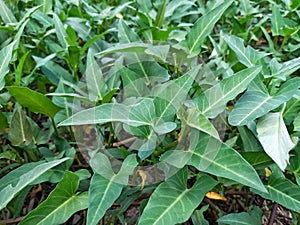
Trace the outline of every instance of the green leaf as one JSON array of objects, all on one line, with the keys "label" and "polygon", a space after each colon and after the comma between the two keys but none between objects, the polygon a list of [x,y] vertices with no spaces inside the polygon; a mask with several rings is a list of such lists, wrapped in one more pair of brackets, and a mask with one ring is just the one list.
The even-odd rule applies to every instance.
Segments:
[{"label": "green leaf", "polygon": [[283,171],[284,171],[287,164],[289,160],[289,156],[288,152],[295,146],[290,137],[280,112],[275,113],[270,113],[259,119],[257,123],[257,128],[258,138],[263,147],[265,151]]},{"label": "green leaf", "polygon": [[79,193],[75,193],[79,185],[79,177],[75,174],[71,172],[66,171],[63,178],[56,187],[49,195],[46,200],[42,202],[39,206],[29,213],[19,224],[22,225],[28,225],[33,224],[40,225],[57,224],[61,224],[67,221],[71,215],[80,210],[84,209],[88,207],[88,196],[87,192]]},{"label": "green leaf", "polygon": [[166,8],[168,3],[168,0],[164,0],[162,4],[159,8],[154,22],[154,26],[159,27],[157,28],[161,28],[162,27],[165,15]]},{"label": "green leaf", "polygon": [[50,61],[50,59],[54,58],[56,53],[54,53],[44,58],[34,57],[36,56],[33,57],[37,64],[39,64],[40,67],[45,76],[55,85],[58,85],[59,81],[62,79],[65,81],[71,82],[75,84],[76,83],[74,79],[70,73],[68,71],[58,64],[53,62],[54,61]]},{"label": "green leaf", "polygon": [[5,24],[17,23],[17,21],[10,9],[6,5],[4,0],[0,0],[0,15],[2,19]]},{"label": "green leaf", "polygon": [[244,185],[258,189],[265,192],[266,190],[254,168],[236,151],[224,143],[202,132],[198,132],[192,131],[191,135],[191,139],[190,146],[188,151],[191,156],[190,160],[188,164],[193,166],[199,170],[205,172],[218,176],[227,178],[235,181]]},{"label": "green leaf", "polygon": [[248,45],[245,49],[244,44],[244,40],[235,36],[231,35],[233,36],[225,36],[224,39],[232,50],[234,51],[237,56],[238,60],[243,64],[248,67],[252,67],[253,66],[263,57],[267,56],[267,54],[263,52],[260,52],[256,50],[249,46]]},{"label": "green leaf", "polygon": [[205,14],[196,21],[194,25],[191,29],[189,33],[187,34],[186,39],[182,44],[188,47],[189,51],[194,54],[199,54],[201,50],[201,46],[204,41],[209,34],[210,34],[213,29],[215,25],[227,8],[231,5],[233,1],[226,1],[207,13],[208,14]]},{"label": "green leaf", "polygon": [[183,118],[189,127],[194,128],[200,131],[204,132],[217,139],[220,139],[218,132],[211,122],[200,112],[198,108],[194,107],[195,108],[190,108],[186,110],[186,114]]},{"label": "green leaf", "polygon": [[[83,55],[86,50],[92,45],[96,43],[98,40],[99,39],[105,35],[113,30],[114,29],[109,29],[107,30],[102,33],[98,35],[94,35],[91,37],[90,38],[84,45],[81,49],[80,51],[80,55]],[[80,36],[80,32],[78,30],[77,33],[78,31],[78,36]],[[91,34],[87,34],[88,37]],[[74,26],[73,29],[75,29]],[[81,28],[80,31],[82,31]]]},{"label": "green leaf", "polygon": [[145,159],[152,154],[157,146],[156,144],[157,142],[158,137],[157,136],[154,132],[151,132],[149,136],[145,139],[141,141],[139,139],[134,142],[131,146],[132,149],[137,149],[139,150],[138,155],[140,158],[140,159],[144,160]]},{"label": "green leaf", "polygon": [[255,190],[252,191],[262,196],[264,198],[274,201],[287,208],[293,211],[300,213],[300,187],[284,177],[284,175],[280,172],[279,168],[278,171],[272,171],[271,175],[268,179],[268,185],[266,185],[266,187],[268,191],[268,193],[263,193],[259,191]]},{"label": "green leaf", "polygon": [[261,70],[260,65],[255,67],[248,68],[239,72],[234,75],[224,79],[212,87],[208,89],[195,99],[194,99],[200,111],[205,115],[210,118],[214,118],[220,113],[225,110],[227,102],[231,100],[246,89],[250,83],[257,75]]},{"label": "green leaf", "polygon": [[262,151],[258,152],[254,152],[255,151],[251,152],[242,152],[241,154],[251,165],[257,169],[263,169],[273,163],[272,159],[264,152]]},{"label": "green leaf", "polygon": [[275,58],[270,61],[270,67],[272,74],[272,76],[283,80],[287,80],[285,79],[289,77],[288,76],[292,74],[300,68],[300,57],[293,59],[285,62],[281,64],[277,62],[277,61]]},{"label": "green leaf", "polygon": [[294,123],[294,131],[300,131],[300,115],[298,115],[295,119],[293,125]]},{"label": "green leaf", "polygon": [[263,149],[261,145],[253,133],[245,126],[238,126],[237,129],[238,127],[239,134],[243,143],[242,142],[243,148],[243,150],[249,152],[253,151],[251,152],[263,151]]},{"label": "green leaf", "polygon": [[9,139],[12,143],[12,144],[16,146],[20,146],[22,142],[23,143],[27,144],[26,145],[30,144],[33,140],[33,134],[31,125],[22,109],[16,109],[13,115],[11,120],[10,127],[8,135]]},{"label": "green leaf", "polygon": [[17,34],[14,40],[16,40],[20,39],[21,35],[22,34],[25,27],[29,21],[29,19],[33,13],[37,11],[42,5],[39,5],[28,9],[27,11],[26,9],[26,12],[23,16],[21,20],[19,21],[16,29],[18,30]]},{"label": "green leaf", "polygon": [[104,215],[107,209],[111,207],[111,206],[119,196],[124,186],[128,184],[129,177],[133,172],[137,165],[136,156],[132,155],[128,156],[124,161],[118,173],[116,175],[113,170],[110,162],[107,156],[102,153],[98,153],[91,159],[90,163],[95,173],[92,178],[90,187],[89,192],[89,204],[87,218],[87,224],[92,225],[96,224]]},{"label": "green leaf", "polygon": [[9,86],[11,87],[6,87],[6,88],[10,93],[23,107],[27,107],[30,111],[44,114],[52,118],[54,118],[55,114],[62,109],[52,103],[53,102],[42,94],[34,91],[26,87],[21,87]]},{"label": "green leaf", "polygon": [[91,50],[88,51],[87,60],[87,68],[85,72],[86,79],[89,96],[89,99],[93,101],[102,100],[103,98],[104,93],[105,89],[105,81],[100,67],[95,60]]},{"label": "green leaf", "polygon": [[59,17],[54,13],[53,14],[53,20],[55,27],[57,37],[60,44],[64,49],[68,46],[67,42],[65,38],[68,36],[63,24],[62,23]]},{"label": "green leaf", "polygon": [[[1,60],[0,65],[0,91],[4,88],[5,84],[5,78],[4,80],[5,75],[9,72],[9,65],[13,55],[13,51],[16,41],[14,41],[2,49],[1,48],[0,55]],[[2,1],[4,0],[0,0],[0,4]]]},{"label": "green leaf", "polygon": [[203,214],[209,207],[209,205],[202,206],[200,210],[195,210],[195,211],[191,217],[191,218],[193,222],[193,224],[202,225],[209,225],[209,223],[205,218]]},{"label": "green leaf", "polygon": [[[143,79],[147,86],[150,85],[152,80],[161,75],[169,77],[166,71],[167,70],[162,70],[162,68],[154,61],[151,62],[151,57],[143,54],[136,54],[139,53],[135,51],[135,52],[124,54],[124,59],[129,69],[133,70],[135,72]],[[132,42],[140,42],[140,39],[134,31],[122,20],[120,20],[118,28],[119,28],[119,32],[118,34],[120,43],[132,44]],[[135,43],[136,46],[140,45],[139,43]]]},{"label": "green leaf", "polygon": [[150,90],[149,89],[146,84],[145,80],[142,78],[135,72],[126,67],[124,67],[117,72],[120,73],[122,79],[123,85],[124,98],[125,97],[143,97],[148,95]]},{"label": "green leaf", "polygon": [[114,181],[101,176],[96,173],[95,173],[92,178],[90,185],[89,192],[89,204],[87,218],[87,225],[92,225],[97,224],[104,215],[105,214],[107,209],[109,209],[118,197],[119,197],[124,186],[122,184],[116,183]]},{"label": "green leaf", "polygon": [[282,30],[283,26],[283,18],[280,12],[279,8],[275,3],[272,7],[271,27],[271,31],[273,36],[284,35]]},{"label": "green leaf", "polygon": [[261,219],[262,213],[258,206],[256,207],[248,213],[244,212],[240,213],[233,213],[223,216],[222,217],[218,219],[218,223],[226,224],[231,225],[261,225]]},{"label": "green leaf", "polygon": [[46,14],[48,14],[52,13],[53,1],[43,0],[37,0],[37,2],[36,0],[37,4],[42,6],[41,9],[42,12]]},{"label": "green leaf", "polygon": [[34,61],[35,59],[36,64],[35,68],[38,68],[45,65],[51,60],[56,57],[56,53],[53,53],[43,58],[41,58],[33,56]]},{"label": "green leaf", "polygon": [[1,191],[7,186],[10,184],[13,186],[14,186],[18,183],[19,179],[23,174],[27,173],[37,167],[37,166],[42,164],[46,162],[42,161],[38,161],[40,162],[33,162],[27,163],[23,165],[16,168],[6,175],[1,178],[0,183],[0,191]]},{"label": "green leaf", "polygon": [[66,120],[60,123],[59,126],[79,125],[90,124],[101,124],[109,122],[121,122],[132,126],[151,125],[151,122],[154,115],[155,114],[153,100],[148,98],[144,98],[139,102],[135,104],[129,106],[124,104],[114,103],[109,103],[94,107],[89,109],[83,110],[75,114]]},{"label": "green leaf", "polygon": [[6,116],[1,112],[0,113],[0,133],[2,133],[2,132],[8,125]]},{"label": "green leaf", "polygon": [[28,51],[20,58],[19,63],[15,72],[15,81],[14,85],[16,86],[20,86],[21,84],[21,76],[22,78],[24,64],[26,60],[28,55],[29,55],[30,51]]},{"label": "green leaf", "polygon": [[126,43],[139,42],[141,40],[138,35],[134,32],[134,30],[129,27],[124,20],[120,20],[118,26],[118,34],[119,42],[122,43]]},{"label": "green leaf", "polygon": [[200,204],[206,193],[212,189],[217,183],[214,179],[206,175],[202,175],[198,177],[196,183],[190,188],[187,187],[188,172],[186,167],[178,172],[173,176],[158,186],[151,196],[141,216],[138,225],[146,225],[150,224],[155,225],[176,224],[185,222],[191,215],[196,207]]},{"label": "green leaf", "polygon": [[145,53],[145,52],[148,47],[148,45],[144,43],[134,42],[136,43],[121,43],[117,45],[114,47],[109,48],[106,50],[100,52],[95,55],[95,56],[99,56],[108,54],[118,52],[128,52],[141,53]]},{"label": "green leaf", "polygon": [[[40,176],[48,170],[56,166],[69,159],[70,158],[64,158],[62,159],[56,160],[38,165],[32,169],[20,175],[18,182],[13,184],[9,184],[0,191],[0,210],[4,208],[18,193],[20,191]],[[10,177],[13,181],[15,178],[10,176],[10,172],[6,177]],[[0,181],[4,179],[3,177]]]},{"label": "green leaf", "polygon": [[[142,52],[140,50],[144,53],[146,53],[146,49],[143,49],[143,46],[147,46],[148,52],[151,57],[154,52],[152,51],[155,47],[141,43],[141,41],[137,34],[121,19],[118,27],[119,31],[118,35],[120,44],[131,45],[133,44],[133,47],[138,47],[142,49],[134,49],[130,48],[128,49],[135,50],[130,53],[124,54],[124,59],[129,68],[138,74],[140,78],[143,78],[147,86],[151,83],[156,81],[159,82],[166,81],[169,77],[167,71],[163,68],[149,56],[145,54],[137,54]],[[161,49],[166,49],[164,45]]]},{"label": "green leaf", "polygon": [[294,175],[296,179],[297,184],[298,184],[299,187],[300,185],[300,152],[298,148],[296,148],[293,154],[294,155],[291,155],[290,159],[290,163],[287,167],[286,170],[292,172]]},{"label": "green leaf", "polygon": [[154,97],[154,101],[156,112],[157,117],[158,117],[157,121],[173,121],[174,116],[181,106],[186,99],[188,93],[191,88],[195,78],[199,72],[200,66],[196,66],[184,75],[174,80],[161,85],[154,88],[152,92]]},{"label": "green leaf", "polygon": [[236,126],[246,125],[249,122],[255,119],[264,115],[271,110],[276,108],[290,99],[297,93],[300,86],[300,77],[296,77],[291,79],[286,82],[281,86],[276,94],[272,96],[264,91],[259,90],[255,88],[248,89],[242,97],[238,101],[235,105],[234,108],[230,114],[228,120],[231,125]]},{"label": "green leaf", "polygon": [[32,188],[32,186],[27,186],[27,187],[20,191],[16,197],[8,204],[7,208],[13,215],[13,216],[17,217],[21,216],[22,211],[24,207],[24,203],[26,200],[26,199]]},{"label": "green leaf", "polygon": [[[134,62],[130,63],[127,67],[134,72],[139,75],[138,77],[143,80],[146,84],[147,86],[147,79],[148,79],[151,84],[161,83],[169,80],[170,77],[167,70],[161,66],[156,62],[149,59],[149,61]],[[146,80],[145,77],[147,78]]]},{"label": "green leaf", "polygon": [[262,92],[254,90],[248,90],[238,101],[229,115],[229,116],[228,120],[231,125],[236,126],[246,125],[249,122],[265,114],[269,111],[277,107],[284,102],[278,101],[274,99],[272,99],[272,96]]},{"label": "green leaf", "polygon": [[300,100],[299,100],[296,98],[291,98],[286,104],[286,106],[283,113],[283,117],[286,124],[289,125],[293,122],[298,115],[300,111]]}]

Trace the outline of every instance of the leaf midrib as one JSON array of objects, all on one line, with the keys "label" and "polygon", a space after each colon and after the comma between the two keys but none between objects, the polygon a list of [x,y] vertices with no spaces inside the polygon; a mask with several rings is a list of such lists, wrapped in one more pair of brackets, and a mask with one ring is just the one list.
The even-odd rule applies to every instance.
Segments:
[{"label": "leaf midrib", "polygon": [[0,0],[1,4],[0,2],[0,5],[2,5],[2,9],[4,9],[4,11],[5,15],[9,22],[9,23],[13,23],[13,22],[10,18],[7,12],[7,10],[5,10],[7,7],[4,2],[1,1],[3,0]]},{"label": "leaf midrib", "polygon": [[161,218],[163,218],[166,213],[168,213],[171,208],[178,202],[182,199],[187,192],[189,192],[189,189],[185,189],[175,200],[176,201],[172,201],[174,202],[168,206],[163,212],[164,213],[161,213],[159,217],[154,221],[153,225],[156,225],[159,221],[160,223]]},{"label": "leaf midrib", "polygon": [[217,162],[210,159],[194,151],[192,151],[192,154],[194,154],[201,158],[202,158],[208,161],[212,164],[214,164],[219,167],[237,176],[238,177],[240,177],[242,181],[243,180],[247,181],[252,184],[253,184],[253,187],[259,187],[260,190],[262,188],[260,187],[254,182],[250,179],[245,179],[245,176],[243,176],[237,172],[236,172],[233,170],[229,169],[229,168],[224,166],[221,164],[217,163]]},{"label": "leaf midrib", "polygon": [[198,36],[196,40],[192,46],[190,50],[190,52],[193,52],[200,39],[202,38],[202,36],[206,31],[208,26],[209,26],[213,23],[215,18],[219,16],[217,13],[210,21],[208,24],[207,22],[207,24],[202,31]]},{"label": "leaf midrib", "polygon": [[[294,198],[293,198],[289,195],[277,189],[271,185],[267,185],[267,189],[268,188],[272,190],[278,194],[278,195],[282,195],[283,197],[288,199],[293,202],[297,202],[298,205],[300,205],[300,201]],[[299,210],[298,212],[300,212]]]},{"label": "leaf midrib", "polygon": [[[138,53],[133,53],[133,54],[135,57],[139,66],[141,69],[143,74],[146,79],[147,83],[147,85],[150,84],[150,81],[148,76],[145,70],[145,69],[141,63],[139,58],[137,54]],[[126,32],[125,33],[125,29],[123,32],[125,35],[123,36],[125,36],[128,43],[132,43],[129,38]]]},{"label": "leaf midrib", "polygon": [[26,136],[24,131],[24,127],[22,117],[21,111],[18,111],[20,122],[20,128],[22,137],[22,141],[25,142],[26,140]]},{"label": "leaf midrib", "polygon": [[241,124],[246,120],[259,108],[273,98],[271,97],[273,96],[267,95],[266,99],[259,104],[255,107],[248,113],[247,114],[243,119],[239,121],[240,122],[235,125],[239,125]]},{"label": "leaf midrib", "polygon": [[[241,86],[242,86],[244,81],[248,79],[250,77],[258,71],[256,70],[255,70],[249,75],[247,76],[242,80],[238,82],[240,83],[228,92],[225,94],[215,102],[208,107],[207,106],[206,110],[203,111],[203,115],[204,114],[211,109],[217,104],[221,101],[224,101],[222,100],[226,99],[226,97],[232,93]],[[222,90],[223,93],[223,89],[226,87],[223,87]]]},{"label": "leaf midrib", "polygon": [[[11,50],[12,46],[7,46],[6,50],[7,49],[9,50],[7,54],[5,54],[4,59],[3,59],[1,64],[0,67],[0,75],[1,77],[5,75],[1,75],[2,73],[5,74],[2,72],[5,65],[9,60],[7,60],[11,57],[12,53],[11,55]],[[13,43],[9,44],[12,45],[13,45]],[[2,54],[2,51],[1,52]]]},{"label": "leaf midrib", "polygon": [[246,51],[241,51],[241,50],[238,46],[234,44],[234,46],[237,52],[238,52],[246,59],[247,63],[249,63],[250,66],[254,66],[254,64],[252,64],[252,63],[249,58],[248,58],[246,54],[247,48],[243,46],[245,50]]},{"label": "leaf midrib", "polygon": [[[107,194],[111,186],[114,181],[114,179],[116,176],[115,174],[109,181],[108,185],[107,185],[105,190],[103,194],[103,196],[95,211],[95,215],[97,215],[102,206],[103,202],[104,201]],[[90,223],[90,224],[94,224],[98,222],[94,220],[96,219],[95,218],[97,217],[93,216],[93,218],[91,222]]]},{"label": "leaf midrib", "polygon": [[50,212],[52,213],[47,214],[47,216],[43,217],[43,219],[39,221],[40,222],[36,224],[38,225],[41,224],[49,218],[51,218],[52,215],[57,213],[62,208],[74,199],[79,195],[79,193],[75,193],[77,194],[73,194],[72,196],[68,196],[70,197],[60,205],[58,207],[54,207],[56,208]]}]

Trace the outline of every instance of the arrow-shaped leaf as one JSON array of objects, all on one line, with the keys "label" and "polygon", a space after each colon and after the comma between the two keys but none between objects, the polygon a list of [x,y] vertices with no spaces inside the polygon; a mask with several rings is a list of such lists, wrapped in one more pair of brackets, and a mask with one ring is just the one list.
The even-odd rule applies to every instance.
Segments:
[{"label": "arrow-shaped leaf", "polygon": [[260,195],[264,198],[274,201],[289,209],[294,211],[300,213],[300,190],[299,186],[293,183],[289,180],[285,178],[283,174],[280,175],[282,176],[275,174],[279,171],[272,171],[271,175],[268,179],[268,184],[266,187],[268,191],[268,193],[263,193],[259,191],[255,190],[252,190],[256,193]]},{"label": "arrow-shaped leaf", "polygon": [[0,210],[4,208],[17,194],[20,191],[48,170],[55,166],[56,166],[69,159],[70,158],[64,158],[62,159],[53,161],[45,163],[38,165],[29,171],[25,173],[20,176],[17,184],[13,186],[11,183],[0,191]]},{"label": "arrow-shaped leaf", "polygon": [[162,225],[169,224],[167,225],[182,223],[186,221],[190,217],[194,210],[200,203],[204,197],[206,193],[212,189],[217,183],[210,176],[204,175],[200,176],[192,187],[188,189],[187,186],[188,172],[185,167],[163,183],[159,185],[151,196],[149,201],[146,206],[140,219],[138,224],[141,225]]},{"label": "arrow-shaped leaf", "polygon": [[245,47],[244,44],[244,40],[235,36],[225,36],[224,39],[232,50],[236,53],[238,60],[243,64],[248,67],[250,67],[254,66],[259,59],[266,56],[267,54],[256,50],[249,46]]},{"label": "arrow-shaped leaf", "polygon": [[296,71],[300,68],[300,57],[293,59],[285,62],[281,64],[277,62],[277,61],[274,57],[270,62],[270,67],[272,74],[272,76],[283,80],[286,80],[287,77]]},{"label": "arrow-shaped leaf", "polygon": [[[127,43],[125,44],[130,44],[133,42],[140,42],[140,39],[136,33],[122,20],[121,19],[118,26],[119,34],[118,32],[119,42],[122,44]],[[150,83],[149,75],[147,71],[147,68],[145,68],[142,62],[146,61],[140,57],[137,53],[138,52],[134,52],[132,53],[128,53],[128,55],[126,55],[125,60],[126,60],[128,65],[133,64],[139,72],[139,73],[143,79],[144,78],[147,85],[151,84]]]},{"label": "arrow-shaped leaf", "polygon": [[275,113],[270,113],[259,119],[257,123],[257,128],[258,138],[263,147],[265,151],[284,172],[286,167],[289,160],[289,156],[288,152],[293,148],[295,144],[292,141],[287,130],[280,112]]},{"label": "arrow-shaped leaf", "polygon": [[188,93],[191,88],[195,78],[201,66],[196,66],[184,75],[177,79],[166,83],[160,86],[156,87],[153,91],[153,95],[155,96],[154,101],[156,112],[157,118],[158,116],[158,121],[173,121],[173,118],[180,107],[186,99]]},{"label": "arrow-shaped leaf", "polygon": [[89,192],[89,203],[87,219],[87,225],[92,225],[97,224],[102,217],[103,217],[106,212],[106,210],[110,208],[115,201],[119,196],[124,186],[118,183],[115,183],[112,179],[108,179],[99,175],[95,173],[92,178],[90,185]]},{"label": "arrow-shaped leaf", "polygon": [[214,118],[221,112],[225,109],[226,103],[236,97],[237,95],[245,90],[251,82],[261,70],[261,66],[256,66],[241,71],[232,76],[229,77],[222,80],[216,85],[209,89],[204,92],[194,100],[201,112],[205,115],[210,118]]},{"label": "arrow-shaped leaf", "polygon": [[218,218],[218,223],[221,224],[240,225],[260,225],[261,223],[261,219],[262,213],[258,206],[254,206],[256,207],[251,211],[248,213],[244,212],[240,213],[233,213],[223,216],[219,219]]},{"label": "arrow-shaped leaf", "polygon": [[60,123],[59,126],[80,125],[91,124],[101,124],[111,122],[121,122],[132,126],[151,125],[151,122],[154,115],[155,114],[153,100],[148,98],[144,98],[139,102],[135,104],[129,106],[124,104],[114,103],[109,103],[105,104],[81,111],[75,114],[66,120]]},{"label": "arrow-shaped leaf", "polygon": [[220,139],[218,132],[211,122],[200,112],[198,108],[188,108],[186,112],[186,116],[184,117],[183,118],[189,127],[194,128],[200,131],[204,132],[217,139]]},{"label": "arrow-shaped leaf", "polygon": [[227,145],[216,139],[204,133],[196,131],[192,131],[191,136],[191,141],[190,146],[188,151],[191,155],[190,162],[187,163],[193,166],[199,170],[205,172],[218,176],[227,178],[243,184],[260,190],[265,192],[266,190],[254,168],[236,151]]},{"label": "arrow-shaped leaf", "polygon": [[99,153],[93,157],[90,162],[92,167],[96,173],[94,175],[91,181],[89,192],[89,204],[87,218],[87,225],[92,225],[97,224],[99,220],[103,217],[107,209],[111,207],[114,202],[119,196],[124,186],[128,184],[129,175],[132,175],[134,169],[137,165],[136,156],[132,155],[128,156],[124,161],[118,173],[116,175],[113,171],[109,160],[103,153]]},{"label": "arrow-shaped leaf", "polygon": [[66,171],[63,178],[56,187],[50,194],[47,199],[43,202],[35,209],[28,214],[19,224],[22,225],[29,225],[33,224],[38,225],[61,224],[67,221],[71,215],[80,210],[84,209],[88,207],[88,196],[87,192],[81,193],[75,193],[79,185],[79,177],[75,174],[71,172]]},{"label": "arrow-shaped leaf", "polygon": [[16,109],[12,117],[9,132],[9,140],[11,141],[13,145],[18,146],[22,143],[28,144],[32,142],[33,138],[32,128],[30,123],[26,117],[26,114],[20,109]]},{"label": "arrow-shaped leaf", "polygon": [[201,50],[201,46],[205,40],[208,35],[210,34],[213,29],[215,25],[227,8],[231,5],[233,1],[225,1],[225,2],[221,4],[212,10],[205,14],[196,21],[194,25],[191,29],[189,33],[187,34],[186,39],[182,44],[188,47],[189,51],[194,54],[199,54]]},{"label": "arrow-shaped leaf", "polygon": [[243,96],[239,99],[234,108],[230,114],[228,119],[230,124],[234,126],[238,126],[245,125],[249,122],[255,119],[264,115],[271,110],[276,108],[282,104],[286,102],[295,95],[299,91],[300,83],[300,77],[296,77],[289,80],[282,85],[274,96],[272,96],[265,92],[257,89],[256,88],[247,90]]},{"label": "arrow-shaped leaf", "polygon": [[87,56],[87,68],[85,72],[87,85],[89,95],[89,99],[93,101],[102,100],[105,93],[104,94],[105,88],[105,82],[100,66],[99,66],[94,58],[93,54],[91,50],[89,50]]}]

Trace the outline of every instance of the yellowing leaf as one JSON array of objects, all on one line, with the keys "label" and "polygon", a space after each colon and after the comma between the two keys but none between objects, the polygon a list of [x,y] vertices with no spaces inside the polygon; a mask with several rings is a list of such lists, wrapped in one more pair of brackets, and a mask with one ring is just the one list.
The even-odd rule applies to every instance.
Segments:
[{"label": "yellowing leaf", "polygon": [[221,195],[215,192],[208,192],[206,195],[207,198],[217,200],[227,201],[227,198],[225,196],[221,196]]},{"label": "yellowing leaf", "polygon": [[147,177],[147,175],[145,171],[141,170],[137,170],[137,172],[141,178],[142,179],[141,190],[144,188]]},{"label": "yellowing leaf", "polygon": [[269,177],[272,173],[272,171],[267,167],[265,167],[264,171],[265,169],[265,173],[266,177]]}]

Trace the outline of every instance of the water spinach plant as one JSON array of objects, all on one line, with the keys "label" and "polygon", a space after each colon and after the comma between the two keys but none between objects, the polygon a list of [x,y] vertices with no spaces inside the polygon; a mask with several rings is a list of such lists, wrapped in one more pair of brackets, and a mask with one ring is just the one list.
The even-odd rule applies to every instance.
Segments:
[{"label": "water spinach plant", "polygon": [[[262,224],[267,212],[269,225],[275,221],[276,210],[280,207],[290,214],[289,224],[300,224],[300,149],[299,145],[300,125],[300,71],[299,1],[187,0],[126,1],[122,0],[35,0],[0,0],[0,138],[2,143],[0,147],[0,223],[39,224],[138,224],[143,225],[162,224]],[[268,211],[254,201],[258,199],[267,204]],[[136,214],[130,214],[130,209],[136,209]]]}]

